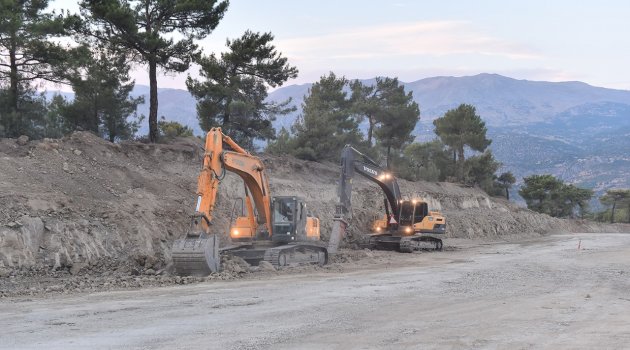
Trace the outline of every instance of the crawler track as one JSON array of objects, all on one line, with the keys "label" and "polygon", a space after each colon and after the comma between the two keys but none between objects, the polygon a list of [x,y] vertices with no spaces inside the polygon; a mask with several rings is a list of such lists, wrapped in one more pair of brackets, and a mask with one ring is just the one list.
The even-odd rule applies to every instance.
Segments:
[{"label": "crawler track", "polygon": [[281,246],[270,248],[265,251],[264,260],[270,263],[277,268],[297,264],[318,264],[323,265],[327,263],[328,259],[328,254],[326,248],[318,245],[308,244],[290,244]]}]

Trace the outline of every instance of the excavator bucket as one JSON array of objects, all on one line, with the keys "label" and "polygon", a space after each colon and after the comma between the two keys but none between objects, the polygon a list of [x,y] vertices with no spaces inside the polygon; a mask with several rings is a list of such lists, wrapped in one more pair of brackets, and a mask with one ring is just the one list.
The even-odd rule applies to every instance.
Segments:
[{"label": "excavator bucket", "polygon": [[220,268],[219,239],[216,234],[207,235],[203,234],[200,235],[188,235],[184,238],[175,241],[172,250],[172,257],[175,270],[178,275],[191,276],[206,276],[213,272],[217,272]]}]

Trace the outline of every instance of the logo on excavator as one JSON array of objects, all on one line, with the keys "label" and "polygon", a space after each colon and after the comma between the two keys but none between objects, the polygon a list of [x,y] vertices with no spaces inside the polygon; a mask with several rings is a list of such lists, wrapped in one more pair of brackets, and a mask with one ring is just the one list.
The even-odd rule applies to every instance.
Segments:
[{"label": "logo on excavator", "polygon": [[369,168],[365,166],[363,166],[363,170],[375,176],[377,176],[378,175],[377,171]]}]

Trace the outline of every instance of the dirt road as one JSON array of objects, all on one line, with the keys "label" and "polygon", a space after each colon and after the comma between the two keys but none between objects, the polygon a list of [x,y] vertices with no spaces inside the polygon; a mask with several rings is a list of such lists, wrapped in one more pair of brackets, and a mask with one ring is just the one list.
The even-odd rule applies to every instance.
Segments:
[{"label": "dirt road", "polygon": [[452,251],[403,255],[384,266],[358,267],[342,273],[328,272],[283,275],[255,279],[119,292],[107,292],[29,300],[19,299],[0,301],[0,348],[85,349],[125,348],[130,349],[323,349],[387,349],[394,348],[435,349],[522,349],[537,348],[560,349],[627,348],[630,340],[630,234],[553,235],[522,243],[476,244]]}]

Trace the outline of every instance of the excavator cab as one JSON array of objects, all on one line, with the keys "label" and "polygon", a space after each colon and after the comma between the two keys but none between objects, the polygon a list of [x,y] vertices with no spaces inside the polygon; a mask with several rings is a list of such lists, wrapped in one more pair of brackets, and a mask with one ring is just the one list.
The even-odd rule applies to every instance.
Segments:
[{"label": "excavator cab", "polygon": [[285,243],[298,242],[310,240],[319,240],[319,219],[308,216],[306,205],[302,198],[293,196],[277,196],[272,198],[271,204],[272,216],[272,224],[273,230],[272,241],[276,243]]},{"label": "excavator cab", "polygon": [[417,224],[422,222],[428,214],[428,206],[426,202],[414,200],[402,200],[399,207],[398,230],[401,235],[405,236],[412,235],[417,232],[415,229]]},{"label": "excavator cab", "polygon": [[399,223],[398,230],[400,234],[404,236],[413,235],[419,233],[440,234],[444,234],[446,229],[446,225],[444,217],[438,211],[429,211],[427,202],[416,200],[402,200],[400,203],[400,213],[398,223]]}]

